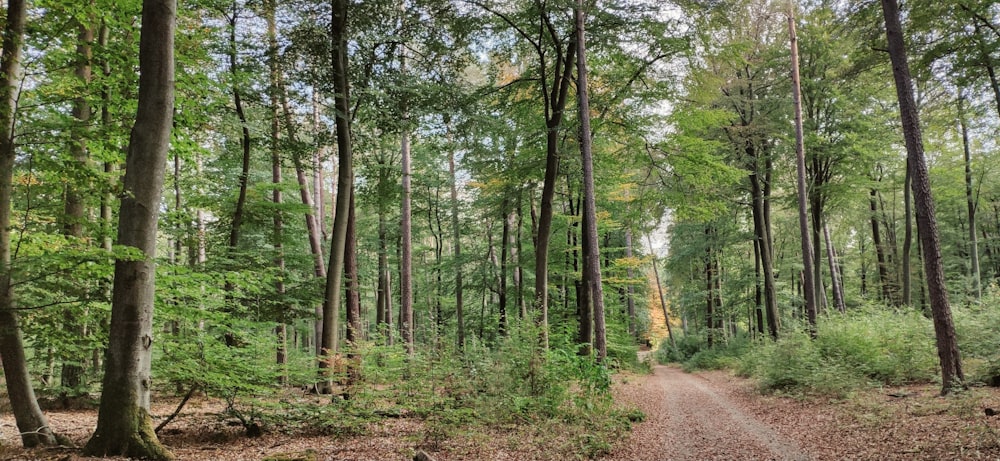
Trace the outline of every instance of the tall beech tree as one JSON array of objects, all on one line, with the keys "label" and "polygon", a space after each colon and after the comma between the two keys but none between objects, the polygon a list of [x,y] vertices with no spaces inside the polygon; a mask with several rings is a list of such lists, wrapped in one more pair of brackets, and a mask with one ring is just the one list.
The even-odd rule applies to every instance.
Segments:
[{"label": "tall beech tree", "polygon": [[949,305],[933,198],[931,194],[930,180],[925,156],[919,115],[915,101],[897,0],[881,0],[889,51],[904,137],[917,217],[917,227],[923,253],[924,267],[942,375],[942,395],[948,394],[955,387],[964,385],[964,375],[954,326]]},{"label": "tall beech tree", "polygon": [[591,290],[591,300],[593,307],[594,335],[594,346],[596,350],[598,362],[603,362],[607,356],[607,345],[603,290],[598,239],[592,144],[592,135],[590,119],[590,107],[588,89],[588,71],[586,59],[586,37],[585,30],[586,16],[583,0],[578,0],[574,10],[576,36],[575,43],[577,47],[577,93],[580,127],[579,135],[583,176],[583,205],[584,221],[583,237],[587,242],[584,253],[587,263],[584,268],[588,273],[586,279],[589,286],[584,288]]},{"label": "tall beech tree", "polygon": [[327,358],[337,351],[341,295],[343,288],[344,263],[347,239],[347,232],[354,178],[353,171],[353,143],[351,131],[351,103],[349,89],[347,35],[349,4],[348,0],[333,0],[331,15],[331,58],[333,75],[335,120],[339,167],[338,176],[336,205],[323,307],[322,332],[319,366],[322,379],[321,392],[330,393],[332,389],[332,381],[327,369],[333,364]]},{"label": "tall beech tree", "polygon": [[17,122],[16,116],[23,75],[22,62],[26,17],[26,2],[22,0],[8,0],[0,60],[0,76],[3,80],[0,84],[0,265],[0,356],[12,411],[24,446],[28,447],[57,445],[57,441],[45,416],[38,405],[28,370],[14,294],[11,239],[11,206],[15,159],[17,155],[15,133]]},{"label": "tall beech tree", "polygon": [[136,250],[135,257],[116,259],[109,341],[96,431],[83,449],[88,456],[122,456],[158,460],[173,459],[172,455],[157,439],[149,412],[151,387],[152,323],[155,282],[155,257],[158,218],[173,119],[174,97],[174,42],[176,1],[171,0],[143,0],[139,49],[139,78],[138,107],[128,146],[124,187],[119,213],[118,244]]},{"label": "tall beech tree", "polygon": [[802,108],[801,97],[798,46],[795,22],[794,4],[790,1],[787,19],[791,54],[791,67],[795,137],[798,210],[803,266],[802,281],[808,322],[811,336],[816,338],[817,304],[817,286],[821,283],[818,277],[814,277],[813,264],[819,264],[813,258],[808,218],[806,176]]}]

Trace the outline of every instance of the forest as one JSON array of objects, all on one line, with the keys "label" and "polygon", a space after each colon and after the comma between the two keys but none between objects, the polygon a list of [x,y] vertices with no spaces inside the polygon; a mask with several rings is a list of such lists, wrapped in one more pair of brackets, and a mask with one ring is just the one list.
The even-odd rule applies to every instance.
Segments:
[{"label": "forest", "polygon": [[[469,459],[664,459],[661,442],[679,459],[924,459],[1000,457],[1000,418],[993,422],[1000,400],[1000,267],[1000,144],[1000,5],[990,0],[368,0],[7,0],[0,26],[0,356],[3,368],[0,440],[1,459]],[[784,409],[809,424],[808,410],[837,404],[860,427],[890,427],[892,411],[917,412],[941,432],[966,428],[918,446],[860,455],[861,429],[832,453],[807,435],[788,432],[762,404]],[[676,441],[706,439],[712,414],[689,391],[722,407],[754,442],[720,452]]]}]

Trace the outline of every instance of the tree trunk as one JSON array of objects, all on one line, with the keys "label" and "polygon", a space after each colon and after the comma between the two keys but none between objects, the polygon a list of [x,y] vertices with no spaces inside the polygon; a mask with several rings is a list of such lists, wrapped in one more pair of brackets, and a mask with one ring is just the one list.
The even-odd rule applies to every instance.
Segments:
[{"label": "tree trunk", "polygon": [[940,245],[927,165],[925,160],[918,112],[913,97],[913,90],[898,7],[896,0],[881,0],[885,19],[889,51],[900,110],[900,114],[912,177],[912,187],[917,214],[917,223],[923,254],[925,274],[931,305],[942,375],[942,394],[948,394],[955,386],[964,386],[964,375],[945,284]]},{"label": "tree trunk", "polygon": [[763,286],[765,310],[767,314],[767,324],[770,335],[773,339],[777,339],[780,327],[780,319],[778,315],[775,284],[773,269],[773,254],[771,248],[771,242],[767,230],[765,212],[764,199],[757,173],[750,174],[751,194],[753,202],[751,211],[753,219],[755,236],[760,250],[759,254],[763,276]]},{"label": "tree trunk", "polygon": [[763,336],[765,330],[764,323],[764,309],[762,300],[763,296],[762,284],[761,255],[759,241],[754,238],[753,245],[753,249],[755,264],[754,304],[756,325],[756,331]]},{"label": "tree trunk", "polygon": [[602,364],[607,355],[606,332],[602,280],[600,262],[600,252],[598,240],[591,130],[586,57],[584,0],[577,0],[575,11],[577,56],[577,90],[580,126],[580,145],[583,174],[584,213],[585,217],[584,238],[589,244],[584,256],[590,264],[587,268],[590,276],[589,281],[592,294],[594,325],[594,343],[597,353],[597,361]]},{"label": "tree trunk", "polygon": [[[240,122],[242,132],[241,143],[242,154],[241,171],[239,178],[239,193],[233,216],[229,239],[229,250],[234,253],[239,244],[247,194],[249,178],[251,146],[251,140],[249,127],[242,102],[237,67],[237,56],[236,25],[238,17],[236,3],[233,2],[233,15],[230,19],[229,28],[229,62],[232,86],[233,99],[236,113]],[[226,282],[226,290],[230,292],[233,288],[231,282]]]},{"label": "tree trunk", "polygon": [[842,281],[839,276],[837,261],[836,251],[831,238],[828,226],[824,223],[823,228],[824,238],[827,250],[827,260],[828,258],[831,277],[831,287],[833,294],[835,308],[842,313],[846,312],[846,307],[844,298]]},{"label": "tree trunk", "polygon": [[[798,211],[803,263],[803,291],[810,334],[814,338],[816,337],[817,305],[817,287],[820,281],[814,278],[813,246],[810,240],[810,235],[807,204],[806,171],[805,164],[803,127],[799,73],[798,48],[794,13],[790,2],[788,17],[788,28],[790,37],[793,103],[795,115],[797,174]],[[820,267],[817,261],[816,268]]]},{"label": "tree trunk", "polygon": [[25,356],[15,303],[12,280],[11,215],[11,204],[13,189],[13,172],[16,154],[15,136],[16,114],[22,75],[21,61],[26,15],[26,6],[23,0],[8,0],[0,61],[0,75],[4,80],[0,93],[0,174],[0,263],[2,267],[0,274],[0,355],[10,403],[23,444],[26,448],[57,445],[57,441],[44,414],[40,410],[32,386]]},{"label": "tree trunk", "polygon": [[499,318],[498,331],[501,336],[507,336],[507,290],[508,254],[508,250],[510,243],[510,220],[507,212],[509,199],[505,198],[501,206],[502,234],[499,261],[498,291],[499,299],[498,307],[499,311]]},{"label": "tree trunk", "polygon": [[287,332],[285,314],[282,304],[285,291],[285,260],[283,250],[283,217],[281,209],[282,197],[281,185],[282,181],[282,162],[280,152],[280,143],[281,95],[281,71],[278,60],[278,49],[275,16],[275,0],[264,0],[264,14],[267,25],[267,40],[268,46],[267,55],[270,82],[268,94],[270,100],[271,120],[270,144],[272,169],[272,200],[275,205],[273,220],[272,244],[275,251],[275,265],[280,275],[275,283],[275,291],[279,298],[279,309],[277,323],[275,327],[276,353],[276,362],[281,368],[279,382],[285,384],[288,378],[285,366],[287,362],[286,339]]},{"label": "tree trunk", "polygon": [[362,330],[360,310],[360,294],[357,252],[356,222],[355,199],[352,193],[349,210],[345,254],[346,312],[347,327],[345,338],[350,348],[349,358],[357,358],[355,344],[362,339]]},{"label": "tree trunk", "polygon": [[632,282],[634,275],[632,264],[633,253],[632,242],[632,236],[631,229],[625,228],[625,255],[628,261],[627,263],[626,276],[628,279],[626,290],[626,311],[628,318],[628,330],[631,336],[638,341],[638,331],[636,319],[636,314],[634,298],[634,288]]},{"label": "tree trunk", "polygon": [[706,318],[706,344],[709,349],[713,348],[714,344],[715,322],[715,307],[714,303],[715,299],[714,292],[713,269],[713,258],[712,249],[710,241],[711,235],[711,228],[706,226],[704,232],[705,233],[706,245],[704,260],[704,271],[703,271],[705,287],[705,304],[706,308],[705,312]]},{"label": "tree trunk", "polygon": [[[572,40],[567,44],[564,56],[558,56],[558,45],[556,46],[557,52],[556,66],[551,91],[544,91],[546,115],[546,162],[536,238],[535,258],[535,302],[538,312],[538,323],[542,329],[540,341],[543,349],[548,349],[548,274],[549,246],[553,215],[553,202],[559,167],[559,137],[571,79],[576,47]],[[542,74],[546,70],[544,57],[540,57]],[[542,80],[543,89],[547,82]]]},{"label": "tree trunk", "polygon": [[142,260],[116,260],[109,345],[96,430],[82,452],[88,456],[122,456],[160,460],[173,458],[171,454],[160,444],[154,432],[149,412],[151,383],[150,369],[152,352],[152,321],[155,285],[155,258],[158,216],[164,180],[164,168],[169,147],[173,111],[175,2],[168,0],[143,0],[140,46],[138,109],[129,144],[119,218],[118,244],[136,249],[144,255]]},{"label": "tree trunk", "polygon": [[[392,345],[393,341],[392,315],[391,308],[391,297],[389,287],[388,248],[385,206],[380,196],[378,206],[378,239],[379,243],[378,258],[378,283],[376,300],[377,312],[376,326],[379,332],[383,337],[386,345]],[[382,190],[382,184],[385,180],[385,175],[380,171],[379,178],[379,189]],[[384,168],[384,164],[379,166]]]},{"label": "tree trunk", "polygon": [[588,356],[592,354],[594,338],[592,290],[590,290],[591,280],[590,260],[587,256],[590,252],[590,242],[582,235],[585,231],[588,217],[582,211],[582,206],[577,206],[581,216],[581,223],[580,236],[574,235],[575,240],[574,247],[578,243],[580,247],[580,279],[576,286],[577,303],[579,324],[578,340],[577,341],[580,346],[579,355]]},{"label": "tree trunk", "polygon": [[457,346],[460,351],[464,350],[465,338],[463,295],[463,264],[461,252],[461,236],[459,224],[459,205],[457,189],[457,181],[455,155],[454,148],[449,148],[448,155],[450,184],[451,218],[453,245],[453,251],[455,263],[455,293],[457,328]]},{"label": "tree trunk", "polygon": [[908,306],[912,304],[912,281],[911,254],[913,231],[913,220],[911,190],[912,177],[908,158],[905,165],[907,165],[904,177],[904,242],[902,252],[902,289],[903,291],[901,299],[902,304]]},{"label": "tree trunk", "polygon": [[874,188],[870,190],[870,196],[869,201],[871,216],[870,216],[872,232],[873,244],[876,254],[878,275],[881,292],[882,301],[888,303],[891,299],[891,289],[888,277],[886,258],[883,244],[881,238],[881,234],[878,215],[877,192]]},{"label": "tree trunk", "polygon": [[973,293],[977,301],[981,299],[982,295],[978,241],[978,235],[976,229],[976,216],[977,206],[973,191],[973,182],[971,166],[971,151],[968,130],[964,109],[964,96],[959,97],[959,121],[962,134],[964,156],[965,178],[965,185],[968,219],[969,249],[971,266],[970,270],[973,287]]},{"label": "tree trunk", "polygon": [[339,316],[347,238],[347,231],[353,187],[351,118],[348,73],[347,34],[347,17],[349,4],[347,0],[333,0],[331,14],[331,52],[335,95],[334,99],[336,112],[335,120],[339,167],[336,206],[323,308],[323,330],[321,340],[321,351],[319,363],[320,373],[323,380],[320,390],[324,393],[330,393],[332,389],[331,377],[326,369],[332,365],[327,359],[337,352],[338,344]]},{"label": "tree trunk", "polygon": [[[327,275],[327,269],[323,260],[323,252],[322,243],[325,239],[322,214],[324,205],[321,200],[317,202],[313,200],[313,195],[310,191],[302,158],[293,152],[292,159],[299,191],[300,199],[306,210],[304,216],[310,249],[313,260],[313,273],[316,278],[325,279]],[[283,118],[288,139],[294,143],[298,140],[294,122],[285,87],[283,72],[279,66],[278,71],[275,90],[278,98],[280,98]],[[322,331],[323,308],[321,304],[314,307],[315,316],[314,327],[314,332],[316,340],[315,351],[318,355],[322,353],[320,342]],[[319,160],[321,148],[314,155],[314,186],[323,189],[321,181],[316,181],[322,174]],[[314,193],[321,197],[322,193],[314,189]]]},{"label": "tree trunk", "polygon": [[647,234],[647,240],[650,250],[650,254],[652,258],[651,262],[659,296],[660,306],[663,312],[670,342],[672,348],[676,348],[676,344],[672,330],[669,314],[663,291],[662,286],[658,272],[656,260],[656,255],[653,250],[651,239]]},{"label": "tree trunk", "polygon": [[[74,125],[71,131],[70,151],[76,168],[83,172],[90,168],[86,134],[91,116],[91,107],[83,94],[74,99],[71,111]],[[83,192],[91,186],[71,179],[67,184],[65,196],[65,213],[64,234],[74,240],[80,241],[84,237],[83,226],[86,220]],[[84,371],[83,363],[85,350],[81,347],[72,347],[68,354],[64,353],[64,360],[61,371],[61,398],[66,406],[70,397],[78,397],[81,392],[80,388]],[[86,91],[86,87],[91,81],[92,70],[91,61],[91,44],[94,39],[93,29],[86,25],[80,23],[78,37],[75,75]],[[64,329],[73,332],[82,340],[86,333],[86,326],[80,321],[78,312],[71,308],[63,310]],[[87,174],[78,174],[77,177],[87,177]]]},{"label": "tree trunk", "polygon": [[401,141],[402,169],[401,239],[400,280],[401,301],[400,308],[401,323],[400,327],[401,335],[408,354],[414,353],[412,270],[412,232],[411,209],[411,159],[409,133],[404,130]]}]

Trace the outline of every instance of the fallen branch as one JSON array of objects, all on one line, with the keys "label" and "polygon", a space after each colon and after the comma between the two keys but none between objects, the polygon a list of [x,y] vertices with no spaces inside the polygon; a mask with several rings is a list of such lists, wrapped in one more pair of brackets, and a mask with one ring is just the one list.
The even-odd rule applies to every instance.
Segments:
[{"label": "fallen branch", "polygon": [[158,434],[161,430],[171,422],[178,415],[189,400],[200,387],[198,384],[194,384],[181,401],[175,411],[162,422],[154,429],[154,432]]}]

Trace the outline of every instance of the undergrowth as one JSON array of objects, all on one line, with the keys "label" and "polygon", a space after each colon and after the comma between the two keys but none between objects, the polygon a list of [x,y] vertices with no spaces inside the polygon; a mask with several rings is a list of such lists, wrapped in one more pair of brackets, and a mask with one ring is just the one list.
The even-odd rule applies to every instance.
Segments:
[{"label": "undergrowth", "polygon": [[[915,309],[868,306],[844,314],[832,313],[819,318],[817,336],[813,341],[801,325],[786,325],[779,340],[759,339],[755,341],[743,336],[732,337],[708,349],[704,336],[695,334],[678,338],[675,348],[664,342],[656,353],[660,363],[679,362],[686,371],[713,369],[731,369],[741,376],[755,379],[763,391],[803,395],[848,396],[855,390],[870,386],[936,382],[940,379],[933,326],[931,320]],[[969,383],[1000,384],[1000,297],[994,291],[980,303],[952,308],[962,355]]]},{"label": "undergrowth", "polygon": [[[591,358],[576,355],[577,345],[556,339],[548,352],[537,348],[537,330],[530,326],[513,328],[509,337],[491,346],[470,339],[461,354],[443,343],[429,353],[406,354],[402,346],[384,346],[369,342],[360,343],[355,351],[361,357],[356,374],[358,381],[348,385],[345,376],[337,376],[333,396],[324,403],[320,397],[307,393],[316,381],[315,375],[292,375],[284,392],[276,392],[279,370],[265,359],[252,360],[252,351],[235,348],[200,346],[198,353],[187,355],[187,361],[175,359],[168,381],[183,386],[197,385],[211,396],[226,399],[227,411],[221,416],[247,426],[250,422],[267,431],[339,437],[367,436],[375,426],[387,420],[405,418],[420,423],[420,436],[411,441],[416,447],[437,450],[443,442],[460,437],[475,441],[495,432],[533,434],[523,442],[538,444],[540,450],[590,458],[604,454],[629,431],[631,423],[645,418],[639,411],[616,409],[610,394],[612,370]],[[607,362],[616,367],[643,368],[635,359],[635,349],[616,344]],[[221,361],[240,367],[241,375],[224,379],[204,370],[222,366]],[[309,356],[292,356],[291,360],[310,360]]]}]

